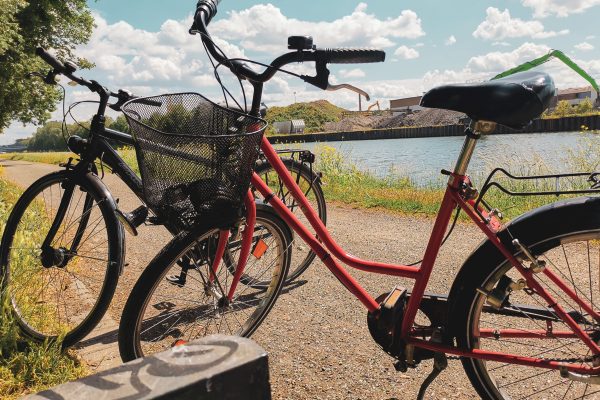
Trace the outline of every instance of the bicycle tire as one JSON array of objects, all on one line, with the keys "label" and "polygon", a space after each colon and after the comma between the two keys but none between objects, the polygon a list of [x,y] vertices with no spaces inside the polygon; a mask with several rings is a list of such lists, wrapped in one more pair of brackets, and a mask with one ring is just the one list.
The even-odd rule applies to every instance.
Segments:
[{"label": "bicycle tire", "polygon": [[[218,291],[227,292],[229,285],[229,268],[221,266],[217,275],[217,284],[208,285],[203,283],[203,272],[212,262],[212,254],[215,250],[219,232],[218,228],[199,227],[189,232],[183,232],[173,238],[154,258],[141,275],[130,294],[124,308],[119,327],[119,349],[122,360],[125,362],[167,349],[180,340],[188,341],[212,333],[220,333],[222,326],[227,334],[248,337],[257,329],[272,308],[281,290],[290,262],[290,252],[283,250],[291,244],[291,238],[289,228],[284,221],[274,214],[265,217],[265,213],[273,213],[259,208],[256,216],[271,227],[273,238],[270,249],[277,253],[273,259],[265,258],[265,264],[270,264],[271,283],[268,288],[249,293],[250,287],[239,283],[231,304],[223,306]],[[178,272],[182,270],[181,263],[191,258],[195,259],[189,263],[195,265],[187,270],[185,280],[177,284],[166,277],[171,268]],[[172,311],[178,306],[175,302],[192,304],[188,308],[184,308],[180,311]],[[207,302],[206,307],[194,299],[203,295]],[[241,311],[234,322],[226,316]],[[229,323],[238,323],[240,329],[232,330]],[[184,288],[192,292],[189,296],[180,294]],[[220,318],[219,323],[210,324],[214,317]],[[256,305],[256,309],[248,314],[247,310]],[[238,316],[248,319],[241,324]],[[191,318],[188,326],[184,317]],[[236,304],[238,308],[236,312],[232,304]],[[253,298],[263,295],[262,300]],[[189,278],[196,275],[201,278]],[[200,312],[198,317],[192,314]],[[206,321],[206,326],[199,326]],[[157,294],[159,286],[161,291]]]},{"label": "bicycle tire", "polygon": [[[504,275],[516,281],[520,276],[503,256],[490,257],[487,263],[459,274],[457,282],[461,294],[451,312],[456,317],[454,330],[459,348],[472,349],[476,348],[541,358],[566,361],[579,356],[584,361],[586,348],[578,338],[576,342],[558,338],[526,338],[512,339],[498,335],[485,337],[481,332],[514,328],[521,331],[547,329],[546,321],[539,320],[524,311],[529,306],[549,308],[536,293],[528,294],[524,291],[513,291],[509,298],[511,306],[519,315],[498,315],[482,312],[487,298],[482,292],[492,290]],[[461,358],[464,369],[472,384],[482,399],[504,400],[510,398],[555,398],[586,398],[586,384],[561,378],[559,371],[467,358]],[[591,246],[598,253],[599,229],[585,231],[568,228],[564,232],[548,234],[542,229],[536,228],[537,232],[530,231],[528,236],[523,234],[519,239],[528,246],[535,256],[547,262],[547,266],[557,273],[563,274],[575,288],[588,277],[588,271],[576,271],[575,267],[588,257]],[[581,311],[575,304],[567,300],[565,294],[553,289],[554,285],[542,273],[534,275],[557,300],[573,307],[564,307],[569,311]],[[582,289],[588,297],[592,292],[586,291],[593,285],[597,291],[599,266],[595,266],[595,278],[589,280],[590,287]],[[564,330],[566,325],[561,321],[554,321],[551,329],[555,331]],[[576,250],[577,256],[567,255]],[[590,390],[589,396],[597,391]]]},{"label": "bicycle tire", "polygon": [[[0,247],[0,278],[2,282],[3,293],[7,294],[13,317],[24,334],[35,341],[60,340],[63,348],[71,347],[90,333],[106,313],[114,294],[124,257],[124,237],[123,228],[116,218],[111,200],[98,191],[88,177],[75,177],[71,171],[61,171],[41,177],[25,191],[15,205],[7,221]],[[43,265],[41,244],[54,220],[53,210],[63,199],[70,184],[74,186],[63,221],[52,243],[53,248],[61,251],[62,260],[49,267]],[[19,285],[22,270],[26,273],[26,281]],[[48,305],[56,293],[56,306]],[[99,257],[105,245],[106,259]],[[80,268],[83,261],[86,268]],[[39,296],[32,300],[31,295]]]},{"label": "bicycle tire", "polygon": [[[290,158],[284,158],[283,162],[294,179],[304,191],[306,196],[318,215],[322,222],[326,225],[327,221],[327,207],[325,197],[322,189],[320,177],[305,164]],[[255,172],[261,177],[274,192],[292,211],[306,226],[310,226],[300,208],[292,197],[288,195],[287,190],[269,162],[265,161],[258,165]],[[284,285],[288,285],[302,275],[315,259],[316,255],[309,246],[302,241],[295,242],[295,233],[293,232],[294,243],[292,264]],[[260,194],[256,192],[257,197],[261,198]],[[267,175],[272,179],[264,179]]]}]

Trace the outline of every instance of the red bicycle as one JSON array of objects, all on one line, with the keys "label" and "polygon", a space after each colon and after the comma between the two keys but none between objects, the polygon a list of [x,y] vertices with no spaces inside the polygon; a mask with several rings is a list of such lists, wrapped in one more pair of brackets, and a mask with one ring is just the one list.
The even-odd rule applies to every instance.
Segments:
[{"label": "red bicycle", "polygon": [[[524,127],[545,110],[556,91],[552,80],[547,74],[527,72],[485,83],[441,86],[423,95],[422,106],[462,111],[472,119],[454,171],[442,171],[448,178],[447,188],[422,261],[418,266],[388,264],[360,259],[345,252],[330,235],[266,137],[262,139],[261,149],[305,215],[316,235],[303,225],[257,174],[252,176],[252,185],[337,278],[367,309],[369,329],[376,342],[396,360],[396,368],[403,372],[427,359],[434,359],[434,370],[424,383],[419,394],[423,396],[428,385],[447,364],[447,354],[461,357],[464,369],[481,398],[498,399],[525,398],[587,398],[597,395],[600,382],[600,309],[594,300],[600,298],[600,197],[572,198],[533,210],[504,225],[499,211],[488,206],[465,173],[481,134],[489,132],[498,124],[516,128]],[[237,301],[236,290],[243,286],[244,262],[239,263],[230,281],[219,291],[212,289],[215,268],[204,281],[213,291],[215,306],[209,310],[190,305],[175,313],[173,307],[160,313],[164,318],[158,322],[149,305],[154,292],[164,279],[164,271],[181,260],[181,251],[155,259],[142,276],[125,307],[119,337],[122,358],[128,360],[171,345],[174,339],[189,339],[223,330],[231,334],[250,335],[264,319],[271,306],[250,313],[232,306]],[[327,63],[359,63],[384,61],[385,53],[373,50],[333,49],[317,50],[309,37],[292,37],[289,41],[290,52],[276,59],[260,74],[238,60],[227,59],[212,42],[206,27],[217,11],[218,0],[200,0],[192,30],[200,33],[204,44],[213,57],[239,77],[250,82],[254,89],[250,114],[258,115],[263,86],[282,66],[295,62],[316,62],[316,76],[299,76],[305,81],[325,90],[345,89],[359,90],[349,85],[332,86],[328,82]],[[456,277],[448,295],[434,295],[425,291],[455,210],[464,212],[488,237],[466,260]],[[413,279],[412,289],[397,287],[375,299],[343,268],[342,264],[364,271]],[[232,229],[221,229],[210,256],[203,262],[213,269],[225,253]],[[240,259],[255,253],[259,240],[241,248]],[[248,199],[246,225],[251,227],[256,204]],[[175,243],[199,243],[198,235],[175,239]],[[242,237],[250,237],[255,230],[246,228]],[[222,322],[212,324],[206,321],[207,315]],[[147,311],[153,324],[146,324]],[[586,189],[569,193],[588,193]],[[492,185],[486,181],[485,191]]]}]

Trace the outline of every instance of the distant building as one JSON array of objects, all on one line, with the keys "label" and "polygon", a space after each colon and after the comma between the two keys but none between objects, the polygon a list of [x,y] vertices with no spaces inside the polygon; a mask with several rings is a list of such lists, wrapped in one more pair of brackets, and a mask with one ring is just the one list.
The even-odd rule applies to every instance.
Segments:
[{"label": "distant building", "polygon": [[291,120],[291,121],[273,122],[273,127],[277,133],[282,134],[295,134],[304,133],[305,128],[305,124],[304,120]]},{"label": "distant building", "polygon": [[418,96],[414,97],[404,98],[402,99],[390,100],[390,109],[395,116],[395,114],[404,113],[410,111],[416,111],[424,109],[420,105],[421,100],[422,96]]},{"label": "distant building", "polygon": [[572,105],[576,105],[580,103],[585,99],[590,99],[594,105],[597,97],[597,94],[590,85],[589,87],[571,88],[559,90],[554,102],[552,102],[551,107],[555,107],[558,102],[563,100],[568,101]]}]

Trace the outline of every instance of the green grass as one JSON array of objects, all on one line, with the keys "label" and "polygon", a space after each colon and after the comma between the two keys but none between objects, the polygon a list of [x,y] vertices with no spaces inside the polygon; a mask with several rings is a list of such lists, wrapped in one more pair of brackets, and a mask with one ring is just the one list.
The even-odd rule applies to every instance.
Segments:
[{"label": "green grass", "polygon": [[20,161],[36,162],[57,165],[67,161],[69,157],[77,158],[76,154],[65,152],[33,152],[31,153],[25,152],[23,153],[8,153],[0,154],[0,159],[4,159]]},{"label": "green grass", "polygon": [[[417,184],[397,171],[393,171],[385,179],[360,169],[349,161],[345,155],[326,145],[317,147],[317,164],[315,168],[323,173],[323,187],[327,201],[337,202],[360,208],[376,208],[404,214],[416,214],[435,217],[444,193],[445,180],[441,177],[436,183],[425,187]],[[556,196],[514,197],[506,195],[496,189],[491,189],[485,199],[494,207],[500,209],[506,217],[512,218],[532,209],[557,200]],[[567,151],[565,158],[569,171],[595,171],[600,165],[600,138],[595,135],[583,135],[578,148]],[[498,161],[498,166],[503,166],[515,174],[528,175],[550,173],[539,156],[526,160],[509,159]],[[69,153],[20,153],[16,154],[0,154],[0,158],[18,159],[57,164],[64,161],[69,157]],[[124,160],[138,172],[134,149],[128,148],[119,150]],[[506,182],[512,190],[536,190],[534,183],[522,184]],[[555,185],[554,181],[536,182],[538,190],[552,190]],[[483,183],[484,176],[474,176],[475,185]],[[571,187],[584,187],[586,182],[571,182]]]},{"label": "green grass", "polygon": [[[37,392],[62,383],[79,378],[87,374],[87,370],[72,353],[62,353],[59,343],[33,343],[25,339],[16,325],[9,307],[7,297],[3,292],[0,297],[0,399],[14,399],[29,393]],[[13,205],[22,193],[18,187],[0,178],[0,230],[3,230]],[[18,264],[20,260],[14,260]]]},{"label": "green grass", "polygon": [[289,121],[295,119],[300,119],[304,120],[306,125],[305,132],[317,132],[322,131],[326,122],[338,122],[342,117],[343,112],[348,111],[329,103],[326,99],[305,103],[297,103],[282,107],[271,107],[267,115],[266,119],[269,124],[267,131],[267,135],[273,134],[274,130],[272,127],[273,122],[284,121]]},{"label": "green grass", "polygon": [[[77,159],[78,155],[68,152],[25,152],[21,153],[8,153],[0,154],[0,159],[20,161],[35,162],[56,165],[67,162],[69,158]],[[132,167],[135,172],[139,174],[135,152],[133,148],[121,148],[119,153],[127,164]]]}]

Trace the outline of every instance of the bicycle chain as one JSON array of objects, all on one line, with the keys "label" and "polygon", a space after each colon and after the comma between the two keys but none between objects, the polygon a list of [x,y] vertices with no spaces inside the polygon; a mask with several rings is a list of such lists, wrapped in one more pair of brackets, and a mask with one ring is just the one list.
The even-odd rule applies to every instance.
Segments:
[{"label": "bicycle chain", "polygon": [[[584,359],[578,358],[574,358],[554,359],[546,359],[542,358],[542,360],[560,362],[566,362],[571,363],[580,362],[578,363],[585,362],[592,362],[594,358],[588,357]],[[447,359],[450,360],[459,360],[463,357],[460,356],[448,355],[446,355]],[[464,357],[467,358],[469,357]]]}]

